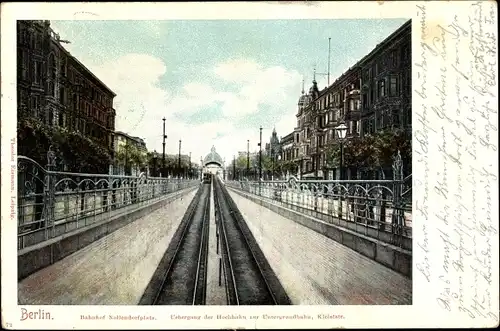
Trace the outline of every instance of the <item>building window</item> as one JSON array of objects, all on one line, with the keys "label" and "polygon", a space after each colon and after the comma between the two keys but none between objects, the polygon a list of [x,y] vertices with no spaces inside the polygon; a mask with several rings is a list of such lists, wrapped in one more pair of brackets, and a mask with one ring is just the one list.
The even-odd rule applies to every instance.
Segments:
[{"label": "building window", "polygon": [[31,108],[33,113],[36,114],[39,107],[39,96],[37,95],[31,97]]},{"label": "building window", "polygon": [[56,78],[56,64],[55,57],[53,53],[52,52],[49,56],[49,62],[48,60],[49,66],[49,78],[55,80]]},{"label": "building window", "polygon": [[352,98],[349,102],[349,109],[350,111],[354,111],[355,109],[355,103],[353,99]]},{"label": "building window", "polygon": [[33,80],[35,84],[39,84],[41,81],[41,63],[37,61],[33,62]]},{"label": "building window", "polygon": [[402,58],[405,63],[409,58],[410,53],[410,49],[408,44],[407,44],[403,46],[402,53]]},{"label": "building window", "polygon": [[28,94],[27,96],[27,91],[23,89],[24,90],[20,90],[19,95],[19,97],[18,104],[26,106],[29,101],[28,99],[27,101]]},{"label": "building window", "polygon": [[40,38],[38,33],[35,33],[34,35],[34,39],[35,43],[34,44],[34,48],[37,50],[41,49],[41,45]]},{"label": "building window", "polygon": [[392,67],[395,68],[397,67],[397,52],[398,51],[394,50],[392,52],[391,50],[390,57],[390,62]]},{"label": "building window", "polygon": [[378,82],[378,97],[385,97],[385,79],[383,79]]},{"label": "building window", "polygon": [[24,50],[21,53],[21,58],[22,56],[21,63],[21,75],[22,79],[26,80],[28,79],[29,69],[29,60],[28,51]]},{"label": "building window", "polygon": [[48,84],[48,95],[49,95],[53,97],[54,97],[55,93],[55,89],[54,84],[52,81],[49,81]]},{"label": "building window", "polygon": [[61,76],[66,77],[66,64],[64,59],[62,59],[61,62]]},{"label": "building window", "polygon": [[77,111],[78,109],[78,101],[77,94],[75,93],[73,93],[73,111]]},{"label": "building window", "polygon": [[384,110],[382,120],[382,128],[385,128],[389,126],[390,124],[389,112],[388,110]]},{"label": "building window", "polygon": [[62,112],[59,113],[58,125],[61,127],[65,126],[64,125],[64,113]]},{"label": "building window", "polygon": [[405,89],[406,95],[411,95],[411,71],[404,71],[403,74],[405,75],[404,84],[405,86],[403,87],[404,91]]},{"label": "building window", "polygon": [[393,126],[398,127],[400,126],[399,111],[398,109],[394,109],[392,113],[392,122]]},{"label": "building window", "polygon": [[64,87],[61,87],[59,91],[59,102],[63,105],[65,105],[65,92]]},{"label": "building window", "polygon": [[390,88],[389,90],[390,96],[397,96],[398,92],[398,81],[397,76],[391,76],[390,79]]},{"label": "building window", "polygon": [[403,115],[404,117],[403,121],[405,126],[407,127],[411,127],[412,121],[412,115],[411,108],[406,108],[404,111]]}]

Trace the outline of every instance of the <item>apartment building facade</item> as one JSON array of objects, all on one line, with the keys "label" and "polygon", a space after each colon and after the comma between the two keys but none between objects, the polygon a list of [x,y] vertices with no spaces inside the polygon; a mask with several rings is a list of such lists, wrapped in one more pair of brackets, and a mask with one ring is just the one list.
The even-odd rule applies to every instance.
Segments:
[{"label": "apartment building facade", "polygon": [[[301,178],[307,179],[339,179],[339,171],[327,162],[327,146],[338,139],[335,129],[341,122],[347,126],[347,139],[357,136],[362,136],[386,129],[404,129],[411,141],[411,21],[408,21],[378,45],[367,55],[350,68],[329,86],[319,92],[315,78],[308,94],[303,91],[298,103],[297,124],[293,133],[293,143],[284,148],[283,159],[292,159],[298,164]],[[350,179],[352,174],[348,169],[347,174]]]},{"label": "apartment building facade", "polygon": [[18,114],[37,118],[48,126],[59,126],[71,131],[77,131],[90,138],[108,151],[112,158],[114,151],[114,133],[116,112],[113,107],[113,100],[116,94],[61,45],[69,42],[61,39],[59,35],[52,30],[49,20],[38,21],[19,20],[17,24],[17,53],[18,65],[17,80]]}]

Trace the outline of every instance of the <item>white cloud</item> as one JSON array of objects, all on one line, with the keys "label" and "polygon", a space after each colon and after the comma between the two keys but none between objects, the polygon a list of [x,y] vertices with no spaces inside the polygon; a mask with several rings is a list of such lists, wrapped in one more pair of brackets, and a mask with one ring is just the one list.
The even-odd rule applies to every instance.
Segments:
[{"label": "white cloud", "polygon": [[109,86],[117,95],[114,100],[114,107],[117,113],[116,124],[117,130],[122,130],[134,134],[134,131],[140,131],[149,121],[163,117],[165,105],[169,98],[168,92],[158,86],[159,79],[166,71],[166,66],[161,60],[152,56],[143,54],[128,54],[115,60],[109,61],[91,70]]},{"label": "white cloud", "polygon": [[[278,123],[276,127],[281,136],[293,131],[295,117],[297,94],[300,89],[301,77],[296,71],[290,71],[280,67],[263,67],[252,61],[234,61],[220,64],[214,70],[220,79],[238,84],[235,91],[229,91],[217,85],[217,80],[212,80],[209,84],[198,82],[188,82],[172,97],[171,92],[159,87],[159,79],[167,73],[167,67],[163,61],[153,56],[142,54],[127,54],[117,59],[107,61],[98,65],[88,65],[89,69],[117,94],[114,101],[114,107],[117,113],[116,130],[124,131],[130,134],[144,138],[149,150],[162,151],[162,118],[166,117],[166,131],[167,135],[166,150],[167,154],[178,154],[179,140],[182,139],[181,154],[192,154],[192,161],[196,163],[209,152],[211,147],[215,146],[220,155],[229,163],[234,155],[239,151],[245,151],[249,138],[251,151],[258,150],[259,128],[235,129],[233,125],[241,116],[256,113],[262,105],[267,105],[276,116]],[[192,114],[206,107],[213,107],[218,104],[226,120],[199,124],[184,123],[176,120],[175,114]],[[267,129],[263,133],[263,142],[267,141],[272,131]],[[272,129],[272,123],[263,123]]]},{"label": "white cloud", "polygon": [[239,59],[221,63],[214,68],[214,72],[216,76],[228,82],[240,86],[239,91],[231,95],[225,94],[221,94],[221,99],[224,103],[223,107],[223,111],[226,116],[232,117],[236,117],[257,112],[260,105],[268,105],[274,107],[282,107],[289,101],[291,95],[295,95],[301,80],[300,74],[296,71],[289,71],[282,67],[276,66],[265,68],[251,60],[245,60]]},{"label": "white cloud", "polygon": [[282,67],[277,66],[265,68],[251,60],[243,60],[239,59],[218,64],[214,69],[215,77],[236,87],[236,91],[229,91],[217,86],[217,80],[211,80],[211,85],[198,82],[192,82],[184,85],[181,93],[174,98],[167,108],[172,111],[182,115],[192,114],[204,108],[213,106],[217,103],[221,105],[222,114],[230,120],[236,120],[241,117],[258,112],[261,106],[265,105],[273,107],[275,112],[281,113],[283,107],[294,106],[295,98],[298,98],[297,92],[300,86],[301,77],[297,71],[289,71]]},{"label": "white cloud", "polygon": [[252,83],[261,70],[261,67],[255,61],[249,60],[237,59],[218,64],[214,69],[214,73],[219,77],[229,82],[234,83]]}]

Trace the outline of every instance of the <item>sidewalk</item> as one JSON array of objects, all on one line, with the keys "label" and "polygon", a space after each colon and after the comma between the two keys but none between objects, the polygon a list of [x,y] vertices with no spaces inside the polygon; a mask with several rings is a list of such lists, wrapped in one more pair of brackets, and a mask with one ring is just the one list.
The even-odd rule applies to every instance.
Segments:
[{"label": "sidewalk", "polygon": [[196,191],[195,190],[185,196],[119,229],[58,262],[27,277],[18,284],[18,304],[53,305],[137,305],[148,283],[164,253],[172,237]]},{"label": "sidewalk", "polygon": [[231,196],[236,203],[264,254],[294,304],[315,305],[407,305],[412,303],[412,280],[318,233],[273,212],[229,190]]}]

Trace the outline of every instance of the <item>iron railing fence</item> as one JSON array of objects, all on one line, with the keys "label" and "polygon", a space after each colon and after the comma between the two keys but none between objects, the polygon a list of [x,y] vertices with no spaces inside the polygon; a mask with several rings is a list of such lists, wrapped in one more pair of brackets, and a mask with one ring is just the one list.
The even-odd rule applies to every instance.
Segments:
[{"label": "iron railing fence", "polygon": [[411,175],[403,179],[401,159],[398,152],[393,164],[394,176],[393,180],[300,180],[292,176],[288,180],[268,181],[227,181],[225,185],[259,196],[264,199],[283,205],[288,208],[377,239],[410,250],[412,249],[412,244]]},{"label": "iron railing fence", "polygon": [[18,156],[18,249],[22,249],[89,225],[98,222],[106,220],[112,217],[131,212],[143,206],[157,202],[166,196],[199,185],[199,180],[186,180],[149,177],[144,174],[137,176],[125,176],[63,172],[50,170],[54,167],[53,156],[49,150],[47,170],[35,161],[25,156]]}]

